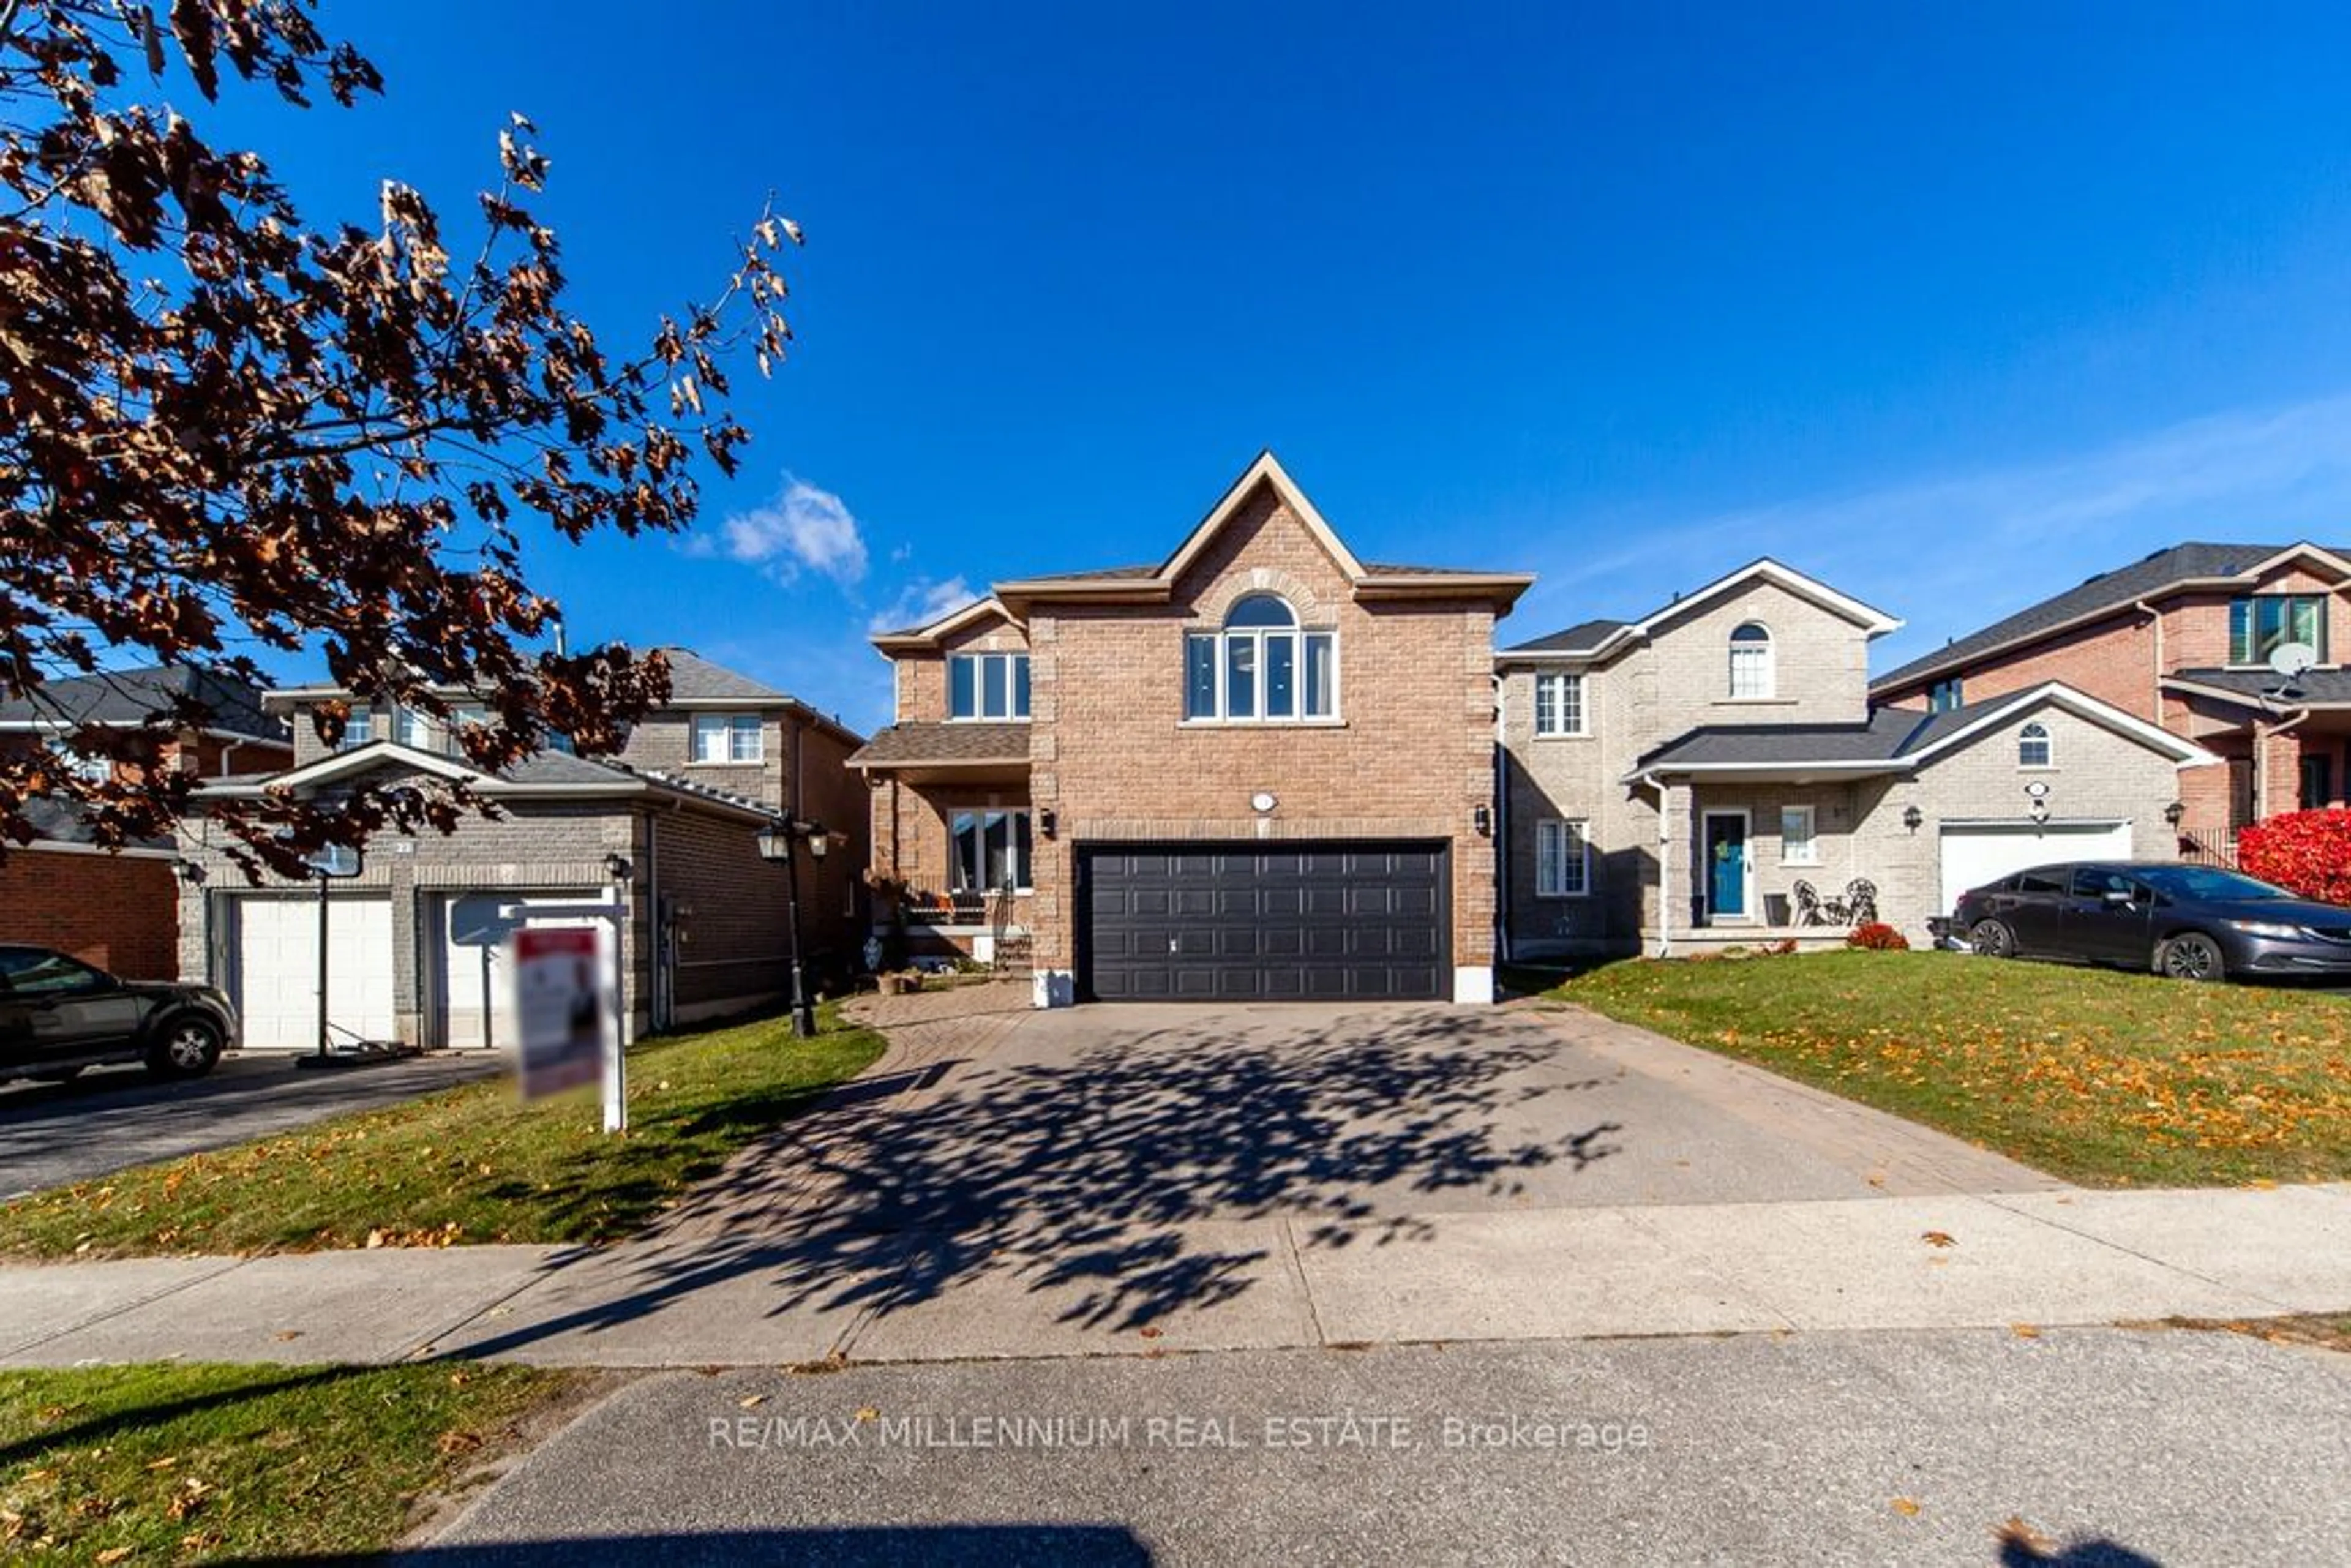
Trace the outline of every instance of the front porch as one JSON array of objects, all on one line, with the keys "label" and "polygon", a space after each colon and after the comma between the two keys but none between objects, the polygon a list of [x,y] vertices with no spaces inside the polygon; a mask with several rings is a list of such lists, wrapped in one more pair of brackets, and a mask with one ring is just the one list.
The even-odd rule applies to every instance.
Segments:
[{"label": "front porch", "polygon": [[1026,724],[901,724],[884,730],[852,763],[865,773],[872,794],[872,860],[866,879],[874,891],[872,937],[881,944],[883,967],[968,960],[1014,974],[1026,973],[1032,946],[1032,862],[1035,833],[1029,786]]}]

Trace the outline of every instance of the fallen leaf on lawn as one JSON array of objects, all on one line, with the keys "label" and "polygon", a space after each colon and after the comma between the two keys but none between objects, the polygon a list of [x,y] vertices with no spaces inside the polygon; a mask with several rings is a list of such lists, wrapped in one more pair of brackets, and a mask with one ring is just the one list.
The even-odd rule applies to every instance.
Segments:
[{"label": "fallen leaf on lawn", "polygon": [[1896,1497],[1891,1500],[1890,1505],[1893,1511],[1907,1517],[1917,1516],[1921,1511],[1921,1505],[1914,1500],[1907,1497]]},{"label": "fallen leaf on lawn", "polygon": [[1956,1239],[1948,1233],[1938,1230],[1930,1230],[1922,1234],[1921,1239],[1929,1245],[1938,1248],[1949,1248],[1957,1245]]},{"label": "fallen leaf on lawn", "polygon": [[767,1397],[764,1394],[754,1394],[738,1400],[738,1407],[745,1409],[752,1409],[764,1403]]},{"label": "fallen leaf on lawn", "polygon": [[179,1461],[177,1456],[167,1456],[150,1462],[145,1468],[151,1471],[159,1471],[173,1468]]},{"label": "fallen leaf on lawn", "polygon": [[121,1562],[131,1554],[134,1549],[126,1545],[108,1549],[96,1553],[95,1562],[100,1564],[110,1564]]},{"label": "fallen leaf on lawn", "polygon": [[456,1387],[463,1387],[471,1381],[470,1374],[463,1372],[454,1372],[450,1375],[448,1380],[451,1385]]},{"label": "fallen leaf on lawn", "polygon": [[379,1229],[371,1229],[365,1238],[364,1248],[368,1249],[376,1249],[386,1246],[388,1238],[385,1231]]},{"label": "fallen leaf on lawn", "polygon": [[436,1447],[444,1456],[453,1456],[471,1451],[483,1446],[484,1439],[477,1434],[465,1430],[445,1431],[437,1440]]},{"label": "fallen leaf on lawn", "polygon": [[2018,1322],[2011,1325],[2012,1334],[2022,1339],[2038,1339],[2041,1335],[2041,1331],[2037,1326],[2028,1323]]},{"label": "fallen leaf on lawn", "polygon": [[2267,1178],[2256,1178],[2247,1184],[2250,1187],[2259,1190],[2274,1190],[2279,1185],[2274,1179]]}]

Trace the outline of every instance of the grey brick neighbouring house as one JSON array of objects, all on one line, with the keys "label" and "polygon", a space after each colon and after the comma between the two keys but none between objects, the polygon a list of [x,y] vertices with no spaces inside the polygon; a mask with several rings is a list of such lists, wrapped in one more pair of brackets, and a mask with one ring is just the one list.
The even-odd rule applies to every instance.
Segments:
[{"label": "grey brick neighbouring house", "polygon": [[2064,685],[2051,681],[1986,702],[1940,712],[1869,706],[1867,647],[1898,621],[1768,559],[1685,594],[1637,622],[1589,621],[1496,654],[1501,730],[1501,902],[1509,956],[1516,959],[1698,948],[1759,941],[1841,942],[1864,903],[1917,944],[1963,888],[2035,863],[2079,858],[2172,858],[2178,849],[2165,810],[2179,797],[2179,770],[2219,761],[2202,747]]},{"label": "grey brick neighbouring house", "polygon": [[[632,1034],[676,1027],[775,1002],[789,985],[786,873],[758,856],[755,835],[786,813],[820,821],[836,835],[825,858],[799,864],[804,951],[817,972],[846,968],[863,934],[864,789],[841,764],[862,738],[802,703],[681,649],[670,649],[674,697],[634,727],[621,755],[598,759],[549,750],[494,779],[465,766],[441,726],[380,707],[330,751],[309,721],[313,704],[345,694],[327,685],[281,689],[267,700],[294,721],[295,766],[281,774],[219,779],[203,793],[211,800],[283,787],[330,797],[340,782],[385,770],[464,779],[502,810],[499,820],[465,819],[453,834],[381,835],[368,846],[361,874],[330,884],[329,1016],[336,1035],[458,1048],[502,1046],[497,945],[511,922],[578,923],[528,913],[533,906],[625,903],[619,961]],[[195,871],[181,886],[180,972],[220,983],[240,1004],[247,1049],[307,1049],[316,1044],[317,883],[249,883],[201,815],[183,833],[180,851]]]}]

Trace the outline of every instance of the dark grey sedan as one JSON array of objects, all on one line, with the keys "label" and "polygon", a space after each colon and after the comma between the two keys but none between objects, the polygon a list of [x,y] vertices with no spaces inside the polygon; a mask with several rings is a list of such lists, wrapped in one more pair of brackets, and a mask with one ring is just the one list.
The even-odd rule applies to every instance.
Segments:
[{"label": "dark grey sedan", "polygon": [[2180,863],[2099,862],[2057,864],[2029,869],[1961,894],[1952,925],[1976,952],[1993,956],[2042,956],[2148,969],[2177,978],[2207,981],[2235,976],[2351,977],[2351,908],[2314,902],[2231,870]]},{"label": "dark grey sedan", "polygon": [[226,997],[210,987],[183,983],[125,980],[48,948],[0,943],[0,1077],[64,1081],[94,1065],[141,1061],[158,1077],[193,1077],[208,1072],[236,1036],[237,1018]]}]

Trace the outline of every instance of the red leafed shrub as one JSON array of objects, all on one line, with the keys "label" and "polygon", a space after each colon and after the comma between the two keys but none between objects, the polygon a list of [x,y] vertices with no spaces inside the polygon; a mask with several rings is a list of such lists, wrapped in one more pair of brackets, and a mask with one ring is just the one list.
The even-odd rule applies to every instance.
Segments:
[{"label": "red leafed shrub", "polygon": [[2328,903],[2351,904],[2351,810],[2331,809],[2278,814],[2241,831],[2237,860],[2242,872],[2308,897]]},{"label": "red leafed shrub", "polygon": [[1885,922],[1871,922],[1855,928],[1845,940],[1848,947],[1879,951],[1907,951],[1910,945],[1898,929]]}]

